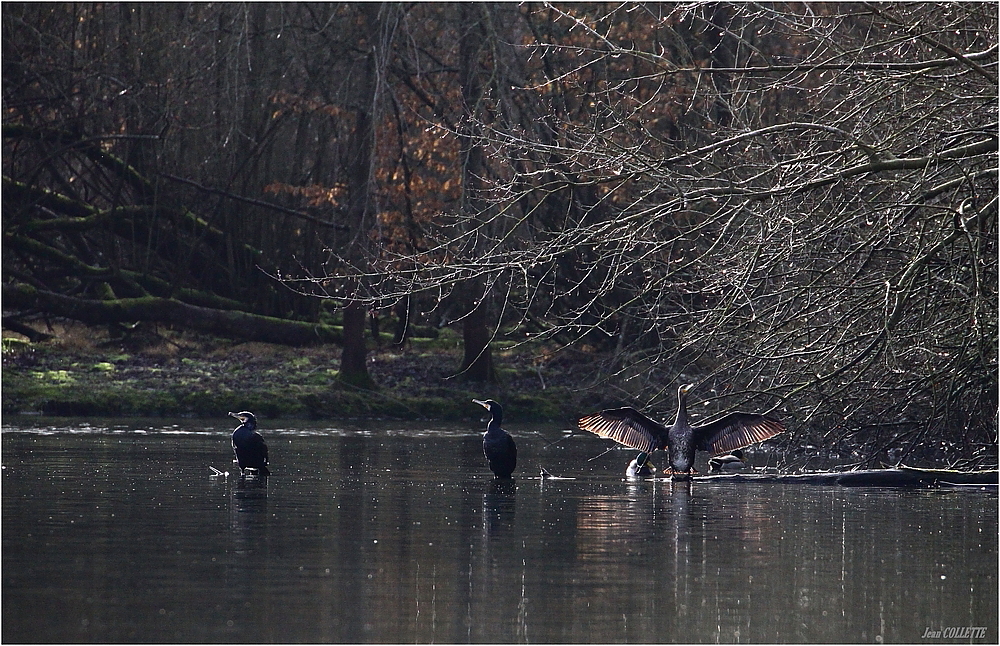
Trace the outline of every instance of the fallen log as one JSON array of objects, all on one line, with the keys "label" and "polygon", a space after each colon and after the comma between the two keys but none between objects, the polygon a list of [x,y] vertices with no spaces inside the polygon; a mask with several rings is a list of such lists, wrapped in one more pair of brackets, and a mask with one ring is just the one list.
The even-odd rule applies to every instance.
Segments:
[{"label": "fallen log", "polygon": [[26,337],[32,342],[42,342],[54,338],[53,335],[36,330],[29,325],[25,324],[13,317],[4,316],[2,319],[2,328],[21,334]]},{"label": "fallen log", "polygon": [[728,482],[781,483],[831,485],[854,487],[928,487],[951,486],[985,486],[998,487],[998,471],[994,470],[968,472],[944,469],[926,469],[902,466],[898,468],[836,472],[823,472],[792,474],[746,473],[694,476],[692,480]]},{"label": "fallen log", "polygon": [[321,324],[275,318],[242,311],[213,309],[189,304],[170,298],[155,297],[123,298],[105,301],[76,298],[40,289],[24,284],[3,285],[2,293],[5,307],[37,308],[55,315],[77,320],[91,325],[143,321],[171,324],[245,341],[257,341],[296,346],[316,345],[324,343],[342,344],[343,338],[341,328]]}]

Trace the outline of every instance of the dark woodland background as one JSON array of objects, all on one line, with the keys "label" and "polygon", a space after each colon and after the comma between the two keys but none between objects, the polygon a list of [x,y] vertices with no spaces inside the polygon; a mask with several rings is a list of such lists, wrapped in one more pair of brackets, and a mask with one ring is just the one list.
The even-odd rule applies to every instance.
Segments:
[{"label": "dark woodland background", "polygon": [[243,340],[296,345],[335,344],[340,350],[338,379],[357,388],[376,388],[366,360],[376,320],[402,344],[411,335],[448,326],[461,334],[463,379],[487,385],[497,379],[496,343],[514,340],[589,353],[626,402],[669,410],[680,375],[699,380],[729,407],[773,411],[828,443],[850,440],[873,455],[891,444],[906,454],[929,450],[949,464],[997,464],[997,13],[995,3],[632,3],[528,4],[376,3],[3,3],[3,326],[42,344],[55,318],[108,327],[147,323]]}]

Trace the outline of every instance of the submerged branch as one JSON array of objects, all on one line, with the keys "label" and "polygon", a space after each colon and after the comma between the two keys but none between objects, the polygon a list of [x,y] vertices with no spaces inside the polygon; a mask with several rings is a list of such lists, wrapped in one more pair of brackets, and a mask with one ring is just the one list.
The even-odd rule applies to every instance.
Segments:
[{"label": "submerged branch", "polygon": [[993,470],[968,472],[944,469],[923,469],[903,466],[895,469],[880,469],[843,472],[829,472],[794,474],[729,474],[705,476],[694,476],[694,480],[709,481],[797,484],[835,485],[854,487],[928,487],[951,486],[989,486],[996,487],[998,483],[998,472]]}]

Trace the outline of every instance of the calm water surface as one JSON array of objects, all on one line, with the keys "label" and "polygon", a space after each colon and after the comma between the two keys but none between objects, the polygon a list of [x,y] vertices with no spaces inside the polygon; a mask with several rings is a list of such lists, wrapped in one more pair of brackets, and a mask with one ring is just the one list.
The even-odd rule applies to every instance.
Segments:
[{"label": "calm water surface", "polygon": [[[260,420],[271,450],[273,474],[264,488],[244,485],[234,475],[213,477],[209,466],[231,471],[230,423],[136,420],[102,423],[8,418],[2,432],[2,637],[4,642],[577,642],[950,642],[921,639],[928,627],[987,626],[986,642],[997,642],[997,497],[995,491],[854,489],[800,485],[626,482],[620,477],[632,453],[618,450],[590,462],[608,445],[594,437],[562,437],[559,428],[508,425],[519,445],[519,478],[505,485],[493,481],[481,452],[481,436],[471,427],[352,422],[318,425]],[[538,468],[575,479],[540,481]]]}]

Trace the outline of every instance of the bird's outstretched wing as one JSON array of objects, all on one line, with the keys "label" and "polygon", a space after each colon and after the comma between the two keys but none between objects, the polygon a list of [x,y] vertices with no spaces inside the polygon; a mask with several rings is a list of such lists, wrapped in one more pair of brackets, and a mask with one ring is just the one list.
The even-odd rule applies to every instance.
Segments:
[{"label": "bird's outstretched wing", "polygon": [[610,409],[588,415],[578,421],[579,428],[613,440],[628,447],[649,453],[665,446],[667,430],[663,426],[630,407]]},{"label": "bird's outstretched wing", "polygon": [[760,442],[784,432],[786,429],[780,421],[766,415],[734,412],[712,423],[694,428],[697,449],[710,452],[713,456],[745,447]]}]

